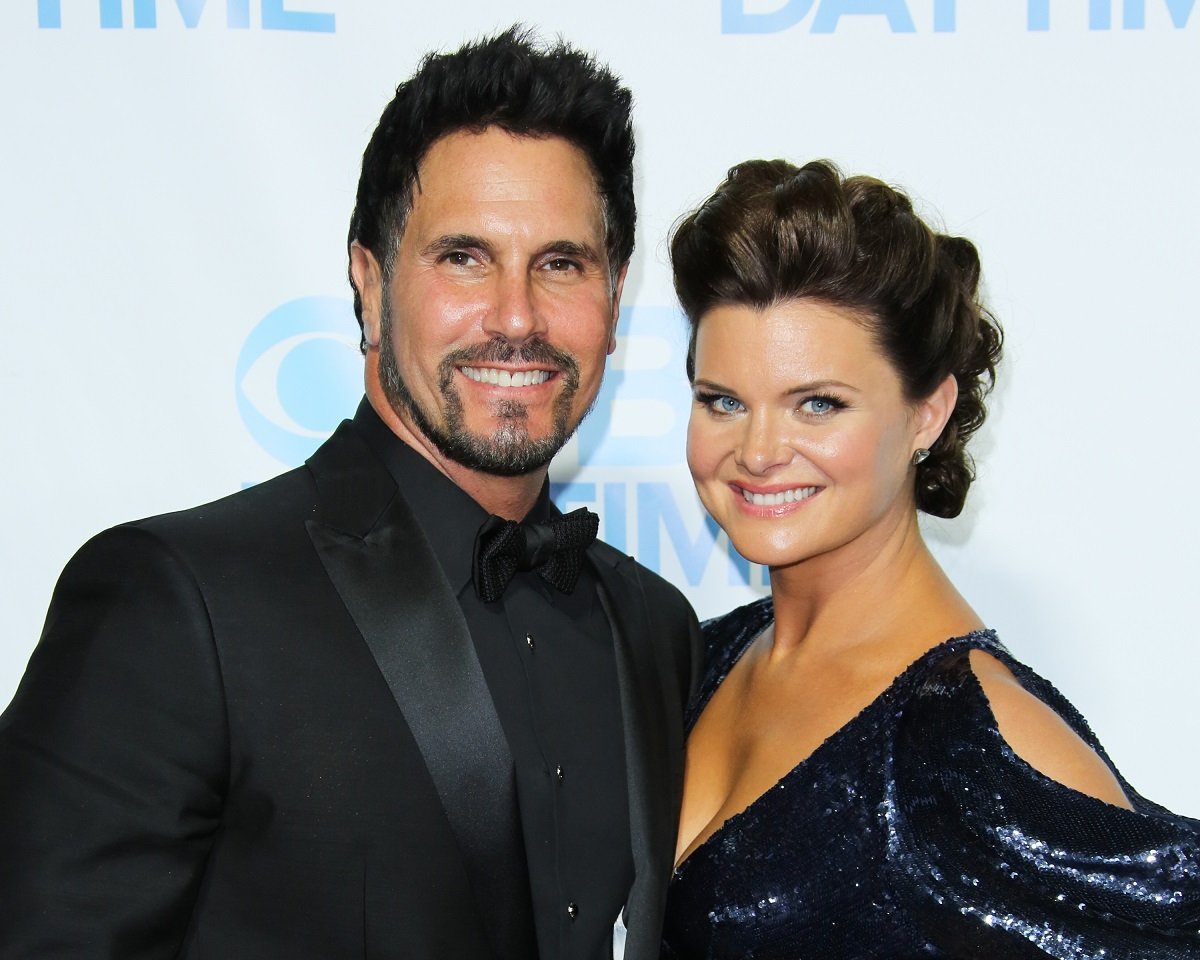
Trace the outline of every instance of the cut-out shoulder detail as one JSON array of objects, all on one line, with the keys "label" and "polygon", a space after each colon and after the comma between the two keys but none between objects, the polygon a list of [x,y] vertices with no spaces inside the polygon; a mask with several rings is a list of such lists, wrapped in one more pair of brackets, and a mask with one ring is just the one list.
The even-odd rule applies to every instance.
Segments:
[{"label": "cut-out shoulder detail", "polygon": [[1078,736],[1058,713],[1022,686],[1007,665],[985,650],[974,649],[969,652],[970,666],[984,693],[1001,735],[1015,753],[1040,773],[1067,787],[1119,807],[1131,809],[1131,805],[1113,772],[1094,750]]},{"label": "cut-out shoulder detail", "polygon": [[[1200,822],[1177,816],[1147,800],[1121,778],[1085,721],[1053,685],[1013,658],[992,631],[981,631],[934,646],[861,714],[741,812],[732,816],[687,857],[673,875],[664,928],[664,958],[791,960],[800,955],[832,960],[892,960],[916,957],[1083,960],[1100,956],[1163,960],[1200,959]],[[1055,713],[1113,773],[1133,809],[1106,803],[1040,772],[1006,743],[969,655],[976,648],[995,658],[1027,692]],[[771,619],[771,603],[759,601],[706,626],[709,660],[703,686],[690,712],[693,720],[746,648]],[[988,685],[1014,682],[1001,674]]]}]

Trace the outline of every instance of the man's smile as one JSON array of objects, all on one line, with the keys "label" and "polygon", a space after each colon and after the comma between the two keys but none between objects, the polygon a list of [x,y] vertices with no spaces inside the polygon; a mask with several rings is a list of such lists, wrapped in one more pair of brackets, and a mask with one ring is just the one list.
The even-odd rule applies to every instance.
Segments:
[{"label": "man's smile", "polygon": [[554,371],[540,369],[516,370],[494,367],[460,366],[459,371],[468,378],[476,382],[503,387],[526,387],[540,385],[555,375]]}]

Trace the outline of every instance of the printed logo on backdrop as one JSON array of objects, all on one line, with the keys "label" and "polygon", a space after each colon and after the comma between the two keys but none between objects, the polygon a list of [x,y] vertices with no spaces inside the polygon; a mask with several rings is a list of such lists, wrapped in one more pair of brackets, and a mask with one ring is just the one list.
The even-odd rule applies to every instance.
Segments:
[{"label": "printed logo on backdrop", "polygon": [[[664,307],[636,306],[622,310],[618,331],[618,350],[610,360],[594,410],[578,429],[579,473],[568,483],[552,483],[552,497],[563,511],[585,505],[601,515],[601,537],[617,549],[632,554],[646,566],[682,584],[697,586],[716,569],[719,583],[735,586],[761,582],[761,572],[735,553],[710,517],[701,509],[689,482],[679,484],[690,405],[690,392],[684,372],[686,341],[684,320],[676,309]],[[668,550],[675,566],[667,567]]]},{"label": "printed logo on backdrop", "polygon": [[[785,31],[807,22],[808,31],[815,34],[834,34],[846,18],[859,17],[882,18],[892,33],[913,33],[922,30],[952,34],[958,30],[958,0],[781,0],[720,0],[722,32],[729,34],[759,34]],[[1087,0],[1086,28],[1090,30],[1111,30],[1116,24],[1115,17],[1119,16],[1119,29],[1145,30],[1147,5],[1165,10],[1174,28],[1184,28],[1187,24],[1197,0]],[[1015,16],[1023,16],[1026,30],[1047,32],[1051,27],[1052,6],[1075,18],[1070,22],[1082,24],[1077,12],[1078,0],[988,0],[992,3],[1010,6]]]},{"label": "printed logo on backdrop", "polygon": [[[668,572],[694,586],[709,576],[731,586],[761,581],[750,564],[731,551],[715,525],[699,507],[689,484],[679,482],[690,401],[683,365],[683,320],[671,307],[632,307],[621,311],[617,354],[611,359],[593,413],[581,424],[577,436],[579,468],[568,482],[551,483],[552,496],[564,511],[586,505],[602,516],[602,538],[658,572]],[[350,300],[337,297],[307,297],[286,302],[263,317],[247,336],[237,360],[234,379],[238,411],[248,432],[264,451],[289,467],[301,464],[356,406],[363,390],[359,332]]]},{"label": "printed logo on backdrop", "polygon": [[[95,24],[89,9],[98,17],[98,26],[103,29],[120,29],[130,26],[136,29],[155,29],[159,27],[159,12],[162,7],[164,20],[177,16],[186,28],[193,29],[201,24],[202,17],[205,26],[219,25],[231,29],[249,29],[253,26],[268,30],[333,33],[336,27],[335,13],[287,9],[288,0],[36,0],[38,27],[42,29],[61,29],[63,25],[63,7],[68,9],[68,26],[89,26]],[[133,16],[126,18],[126,12],[130,8]]]},{"label": "printed logo on backdrop", "polygon": [[345,417],[351,416],[362,393],[362,359],[359,349],[359,330],[350,300],[337,297],[309,297],[289,301],[271,311],[253,328],[240,351],[235,370],[236,405],[248,431],[262,449],[289,467],[301,464]]}]

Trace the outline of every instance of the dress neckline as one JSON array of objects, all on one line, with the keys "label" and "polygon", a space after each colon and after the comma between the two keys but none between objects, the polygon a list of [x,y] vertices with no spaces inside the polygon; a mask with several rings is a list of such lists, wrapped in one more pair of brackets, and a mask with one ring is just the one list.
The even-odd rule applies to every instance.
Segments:
[{"label": "dress neckline", "polygon": [[[699,844],[694,847],[674,868],[673,878],[678,880],[694,858],[741,820],[755,812],[760,805],[795,776],[820,754],[825,752],[894,696],[904,681],[936,655],[945,655],[950,649],[962,645],[984,648],[992,652],[998,651],[1007,658],[1007,653],[993,629],[985,628],[946,639],[932,646],[906,666],[878,695],[866,704],[845,723],[833,731],[813,749],[747,805],[729,816]],[[769,597],[755,602],[762,607],[752,629],[746,630],[739,648],[735,650],[716,683],[705,684],[706,690],[693,706],[689,724],[689,732],[721,684],[753,642],[773,619],[773,605]]]}]

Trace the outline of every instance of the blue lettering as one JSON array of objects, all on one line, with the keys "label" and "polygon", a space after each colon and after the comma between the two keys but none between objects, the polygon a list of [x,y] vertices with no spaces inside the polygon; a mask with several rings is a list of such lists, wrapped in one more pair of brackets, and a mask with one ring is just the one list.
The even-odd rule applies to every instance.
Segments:
[{"label": "blue lettering", "polygon": [[551,482],[550,487],[550,497],[562,512],[566,513],[580,505],[594,505],[596,501],[596,485],[592,483],[583,483],[573,482],[563,483]]},{"label": "blue lettering", "polygon": [[793,26],[801,21],[813,7],[815,0],[788,0],[779,9],[763,13],[750,13],[745,10],[745,0],[722,0],[722,32],[727,33],[741,33],[750,34],[778,32]]},{"label": "blue lettering", "polygon": [[[746,0],[722,0],[722,30],[726,33],[769,33],[782,31],[799,23],[816,5],[816,0],[789,0],[777,9],[759,13],[748,12],[745,8]],[[890,29],[897,33],[915,32],[915,26],[905,0],[821,0],[812,27],[812,33],[834,33],[841,17],[852,15],[874,15],[887,17]],[[955,19],[955,0],[934,0],[935,30],[942,32],[954,31]]]},{"label": "blue lettering", "polygon": [[681,341],[685,322],[672,308],[639,306],[622,312],[619,331],[624,355],[649,356],[654,363],[646,367],[609,367],[598,395],[594,412],[578,429],[580,462],[592,466],[673,465],[680,462],[684,446],[684,429],[690,409],[689,391],[685,376],[682,345],[672,344],[671,332]]},{"label": "blue lettering", "polygon": [[[335,31],[335,15],[331,13],[289,11],[284,8],[284,0],[261,0],[262,28],[267,29],[331,33]],[[62,25],[62,0],[37,0],[38,27],[44,29],[60,29]],[[133,27],[140,29],[157,29],[157,0],[133,0]],[[226,0],[226,26],[235,29],[248,29],[250,25],[250,0]],[[100,27],[104,29],[121,29],[124,25],[122,0],[99,0]],[[197,27],[208,0],[173,0],[185,26],[190,29]]]},{"label": "blue lettering", "polygon": [[954,32],[956,28],[956,0],[934,0],[934,24],[933,28],[935,32]]},{"label": "blue lettering", "polygon": [[664,527],[678,557],[686,579],[691,586],[699,584],[708,560],[714,550],[717,527],[710,517],[705,517],[695,537],[690,537],[668,483],[638,483],[637,488],[638,553],[640,561],[655,570],[662,570],[660,532]]},{"label": "blue lettering", "polygon": [[38,0],[38,27],[44,29],[56,29],[61,28],[61,0]]},{"label": "blue lettering", "polygon": [[[688,584],[694,586],[701,582],[706,567],[715,550],[719,528],[712,518],[706,514],[694,539],[689,535],[669,486],[665,483],[638,483],[637,488],[638,560],[658,572],[662,572],[660,531],[664,528],[678,558]],[[726,556],[730,563],[729,582],[733,584],[748,584],[750,577],[750,563],[731,551]]]},{"label": "blue lettering", "polygon": [[[733,587],[762,582],[761,568],[740,556],[729,546],[724,550],[719,549],[719,528],[706,514],[695,537],[689,534],[669,485],[661,482],[640,482],[635,484],[638,539],[636,554],[638,561],[658,573],[663,573],[661,533],[664,528],[689,585],[698,586],[714,553],[725,558],[727,569],[727,583]],[[621,552],[629,552],[627,533],[629,483],[621,482],[572,482],[550,484],[550,497],[564,513],[581,506],[596,507],[598,494],[602,497],[600,538]]]},{"label": "blue lettering", "polygon": [[[1111,30],[1113,21],[1113,0],[1088,0],[1088,29],[1093,30]],[[1140,30],[1145,28],[1145,0],[1123,0],[1122,27],[1127,30]],[[1045,31],[1050,29],[1049,0],[1028,0],[1028,29],[1032,31]],[[1195,5],[1195,0],[1163,0],[1175,27],[1182,28],[1186,26]]]},{"label": "blue lettering", "polygon": [[[156,0],[134,0],[134,28],[152,29],[157,27],[157,5]],[[176,5],[187,28],[191,29],[197,26],[201,15],[208,0],[175,0]],[[230,0],[230,7],[234,5],[234,0]]]},{"label": "blue lettering", "polygon": [[[1128,29],[1145,29],[1145,0],[1125,0],[1123,14],[1123,28]],[[1173,25],[1177,28],[1182,28],[1186,25],[1194,6],[1195,0],[1164,0],[1170,14]]]},{"label": "blue lettering", "polygon": [[[62,29],[62,19],[61,0],[37,0],[37,19],[39,29]],[[120,29],[123,25],[123,16],[121,0],[99,0],[99,15],[100,27],[106,29]]]},{"label": "blue lettering", "polygon": [[331,13],[301,12],[284,10],[284,0],[262,0],[262,25],[264,29],[286,30],[310,32],[329,33],[335,32],[335,16]]},{"label": "blue lettering", "polygon": [[[249,29],[250,22],[249,0],[226,0],[226,23],[229,28],[240,29]],[[174,0],[187,29],[195,28],[208,0]],[[156,26],[156,0],[135,0],[135,27],[147,26],[152,27]],[[146,23],[139,20],[139,10],[142,6],[146,8]]]},{"label": "blue lettering", "polygon": [[628,553],[627,524],[627,506],[626,483],[609,483],[604,485],[604,500],[603,507],[604,529],[603,539],[618,550]]},{"label": "blue lettering", "polygon": [[[727,579],[727,583],[734,586],[749,585],[751,581],[751,563],[737,553],[730,543],[727,549],[726,557],[729,563]],[[757,579],[761,584],[761,575]]]},{"label": "blue lettering", "polygon": [[249,29],[250,23],[249,0],[227,0],[227,27],[235,29]]},{"label": "blue lettering", "polygon": [[915,26],[904,0],[822,0],[812,26],[812,33],[833,33],[841,17],[847,15],[878,15],[887,16],[891,31],[897,33],[906,33],[915,32]]}]

